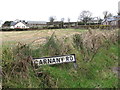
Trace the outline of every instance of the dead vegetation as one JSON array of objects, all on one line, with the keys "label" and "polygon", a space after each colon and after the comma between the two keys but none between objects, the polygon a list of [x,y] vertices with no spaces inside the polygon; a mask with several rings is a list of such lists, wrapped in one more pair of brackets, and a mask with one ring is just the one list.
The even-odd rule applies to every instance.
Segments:
[{"label": "dead vegetation", "polygon": [[84,34],[75,34],[73,37],[73,43],[77,49],[81,52],[82,55],[83,53],[83,60],[87,61],[91,61],[97,53],[98,52],[100,48],[105,47],[103,48],[108,49],[111,44],[115,44],[118,43],[118,32],[116,30],[112,31],[99,31],[89,30],[89,32],[85,32]]},{"label": "dead vegetation", "polygon": [[[82,60],[78,59],[78,63],[79,65],[79,61],[91,62],[94,58],[100,51],[98,51],[102,48],[103,49],[109,49],[111,45],[119,43],[118,42],[118,32],[117,30],[107,31],[97,31],[89,30],[89,32],[85,32],[81,34],[79,33],[72,35],[72,37],[64,37],[60,38],[55,34],[57,33],[52,33],[52,35],[48,38],[46,38],[45,42],[41,45],[39,45],[39,47],[33,49],[31,46],[36,40],[35,40],[31,43],[28,44],[18,43],[14,46],[16,47],[7,47],[9,48],[4,47],[3,50],[2,55],[3,63],[2,61],[3,73],[2,71],[3,77],[3,87],[15,87],[14,84],[16,85],[16,86],[20,84],[20,87],[39,87],[46,88],[44,87],[56,88],[58,87],[57,83],[59,82],[55,80],[55,78],[49,73],[51,72],[45,72],[50,68],[48,67],[47,66],[46,70],[39,68],[36,69],[32,63],[32,58],[35,58],[49,56],[63,55],[76,53],[76,56],[80,56],[77,54],[81,54],[82,58]],[[73,72],[79,73],[89,79],[94,79],[95,75],[93,72],[91,72],[93,68],[92,65],[87,67],[78,66],[78,67],[80,70]],[[61,69],[67,68],[67,70],[71,66],[67,64],[63,64],[65,65],[57,66]],[[36,82],[30,82],[30,80],[33,80],[33,77]],[[117,57],[113,55],[112,54],[112,58],[114,56],[115,59],[117,59]],[[78,78],[79,77],[75,74],[74,76]],[[61,75],[61,73],[59,77],[63,77]],[[42,38],[38,38],[37,40],[38,40]],[[56,70],[55,74],[57,72]],[[15,80],[16,82],[13,81]]]}]

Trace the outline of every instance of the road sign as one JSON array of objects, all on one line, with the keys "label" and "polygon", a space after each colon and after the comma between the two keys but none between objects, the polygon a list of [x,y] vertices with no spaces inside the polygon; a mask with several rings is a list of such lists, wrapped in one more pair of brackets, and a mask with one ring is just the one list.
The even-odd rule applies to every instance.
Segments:
[{"label": "road sign", "polygon": [[43,65],[48,65],[59,64],[63,63],[76,62],[75,55],[76,54],[73,54],[69,55],[57,56],[51,57],[47,57],[39,58],[35,58],[34,57],[33,62],[36,66],[37,63],[38,66]]}]

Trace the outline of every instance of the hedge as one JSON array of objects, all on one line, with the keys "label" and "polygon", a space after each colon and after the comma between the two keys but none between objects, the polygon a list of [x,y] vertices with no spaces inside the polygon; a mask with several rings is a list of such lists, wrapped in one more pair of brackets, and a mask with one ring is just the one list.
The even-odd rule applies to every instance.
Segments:
[{"label": "hedge", "polygon": [[76,27],[74,28],[79,28],[90,29],[88,28],[95,29],[110,29],[112,27],[109,25],[79,25]]}]

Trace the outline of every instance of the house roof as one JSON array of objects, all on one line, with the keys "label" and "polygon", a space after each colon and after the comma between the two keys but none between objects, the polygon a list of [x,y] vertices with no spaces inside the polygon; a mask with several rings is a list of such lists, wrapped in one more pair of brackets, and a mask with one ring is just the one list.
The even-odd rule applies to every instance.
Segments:
[{"label": "house roof", "polygon": [[13,22],[15,21],[11,22],[10,26],[13,26],[17,24],[19,22]]},{"label": "house roof", "polygon": [[25,24],[27,23],[23,22],[19,21],[20,22],[13,22],[15,21],[11,22],[10,26],[14,26],[18,23],[21,22],[21,23]]},{"label": "house roof", "polygon": [[118,20],[112,17],[105,19],[108,21],[114,21]]},{"label": "house roof", "polygon": [[5,26],[10,26],[12,24],[10,23],[14,21],[5,21],[3,25],[2,24],[3,28]]},{"label": "house roof", "polygon": [[47,24],[47,22],[43,21],[27,21],[27,24]]},{"label": "house roof", "polygon": [[120,18],[120,15],[116,15],[118,16],[113,16],[119,18]]},{"label": "house roof", "polygon": [[120,15],[115,16],[109,17],[103,20],[103,22],[108,21],[108,22],[112,21],[116,21],[120,20]]}]

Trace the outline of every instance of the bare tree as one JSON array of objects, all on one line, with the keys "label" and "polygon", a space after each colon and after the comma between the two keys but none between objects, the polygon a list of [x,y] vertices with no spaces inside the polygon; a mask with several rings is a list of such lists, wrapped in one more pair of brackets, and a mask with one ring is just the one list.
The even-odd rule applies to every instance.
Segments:
[{"label": "bare tree", "polygon": [[50,22],[55,22],[53,21],[57,18],[54,16],[50,16],[49,18]]},{"label": "bare tree", "polygon": [[63,23],[65,19],[63,18],[61,18],[61,20]]},{"label": "bare tree", "polygon": [[65,27],[64,26],[64,18],[61,18],[61,28]]},{"label": "bare tree", "polygon": [[114,14],[110,13],[109,12],[108,17],[112,17],[113,15]]},{"label": "bare tree", "polygon": [[105,19],[109,17],[113,16],[110,12],[106,11],[103,12],[104,18]]},{"label": "bare tree", "polygon": [[92,19],[92,17],[91,19],[92,13],[89,11],[83,11],[79,14],[81,15],[77,18],[80,20],[85,23],[86,23]]},{"label": "bare tree", "polygon": [[109,11],[105,11],[103,12],[104,18],[104,19],[107,18],[108,12]]},{"label": "bare tree", "polygon": [[68,27],[70,27],[70,18],[68,18]]}]

